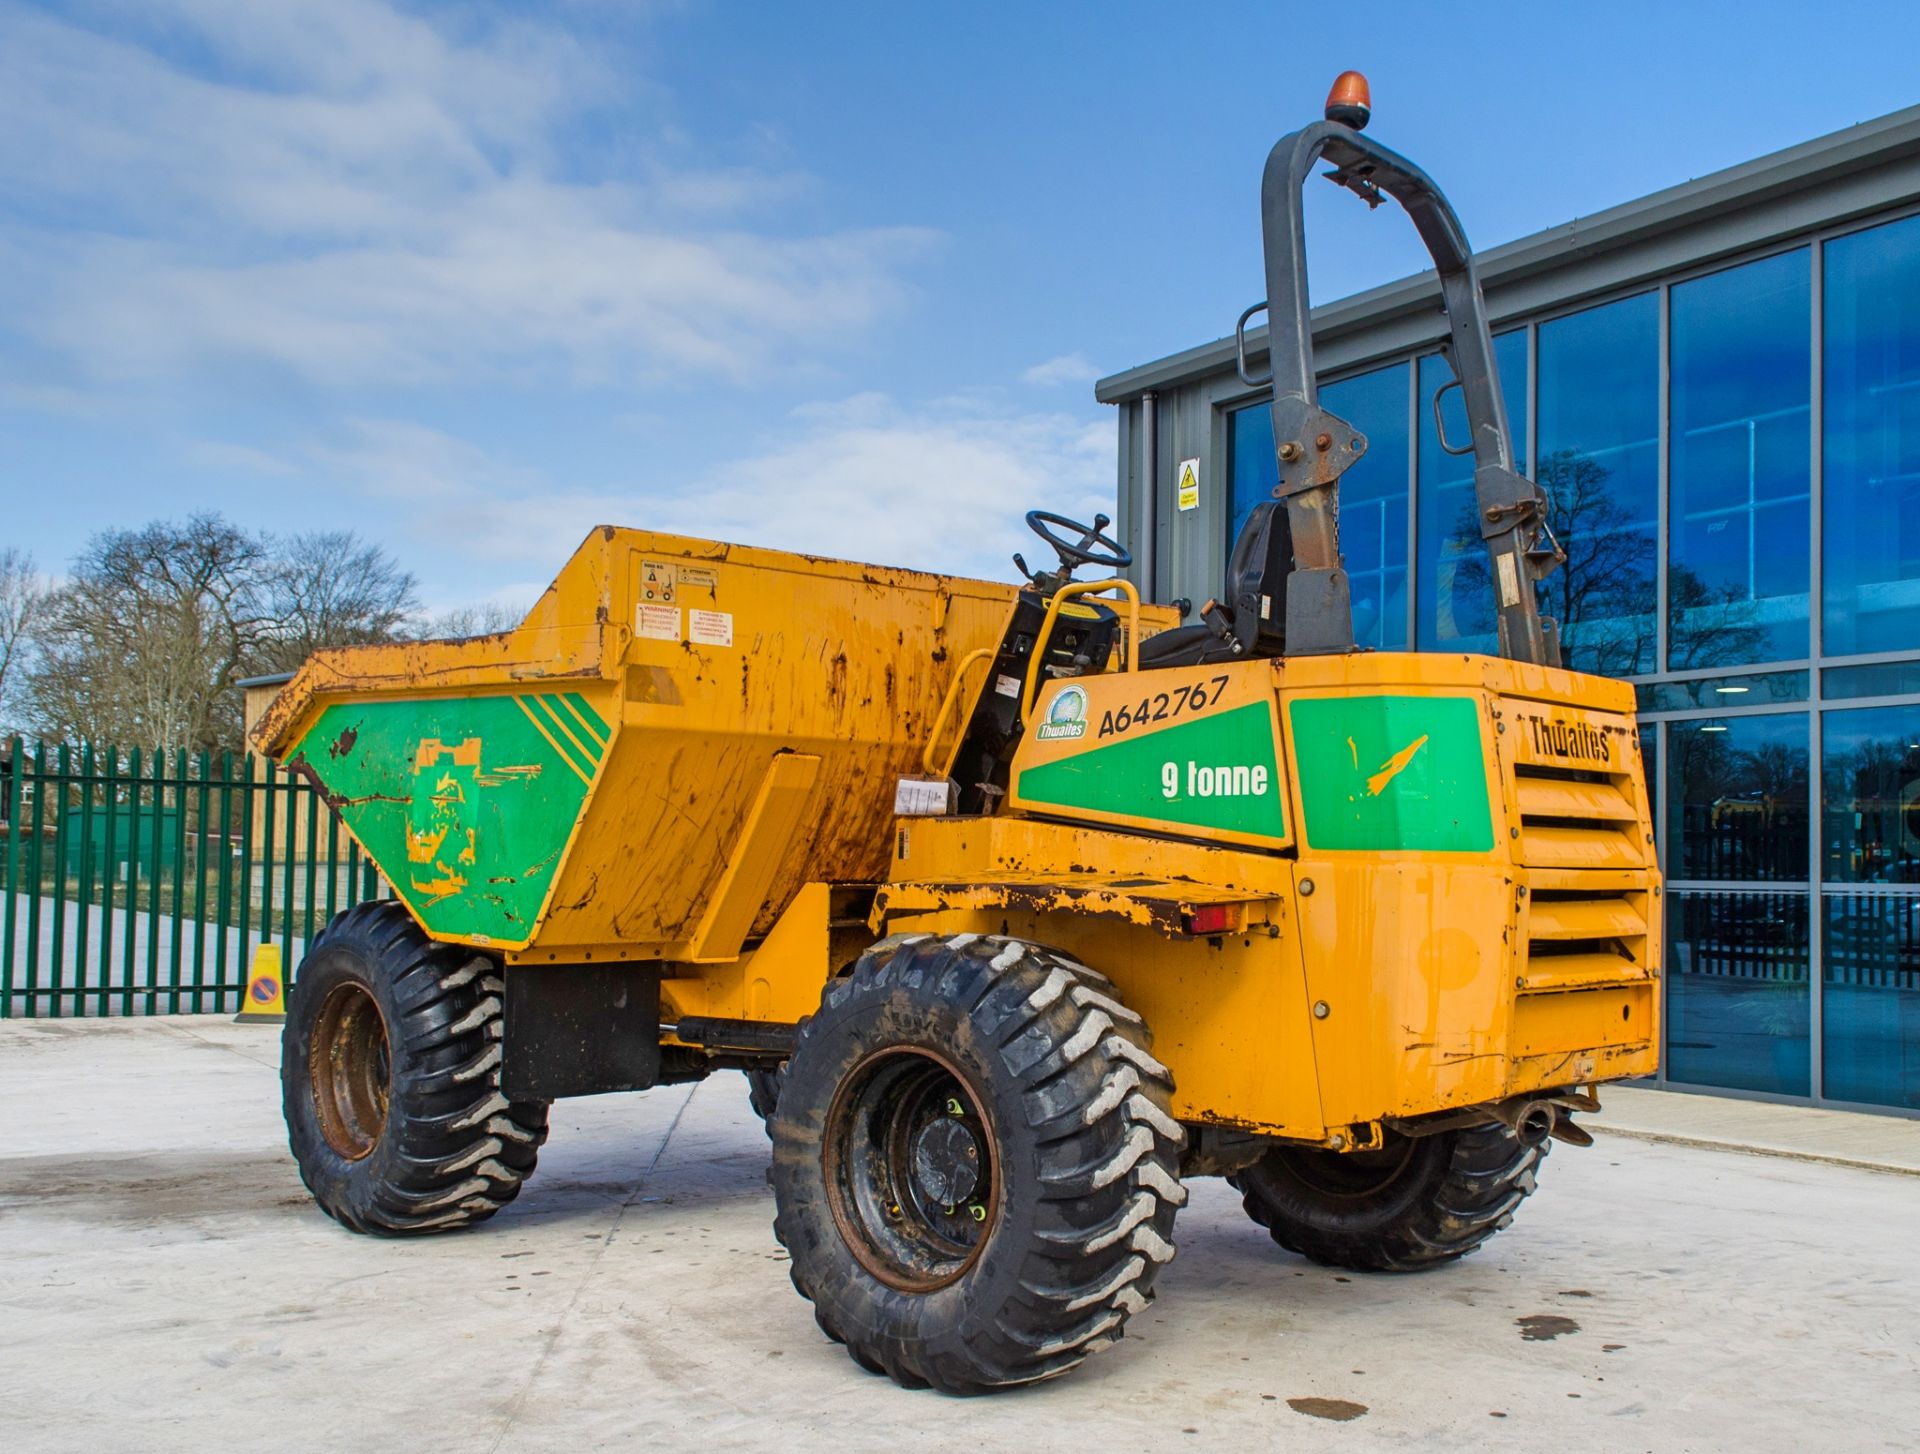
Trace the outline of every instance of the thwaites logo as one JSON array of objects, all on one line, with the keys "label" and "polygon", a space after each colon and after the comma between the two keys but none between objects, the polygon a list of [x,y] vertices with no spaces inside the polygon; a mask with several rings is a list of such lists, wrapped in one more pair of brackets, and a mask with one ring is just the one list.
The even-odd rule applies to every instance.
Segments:
[{"label": "thwaites logo", "polygon": [[1540,756],[1595,763],[1607,767],[1612,766],[1612,750],[1609,734],[1585,721],[1562,721],[1533,716],[1520,719],[1534,752]]},{"label": "thwaites logo", "polygon": [[1086,714],[1087,696],[1084,688],[1074,685],[1065,688],[1053,699],[1044,722],[1038,726],[1036,736],[1042,740],[1079,739],[1087,732]]}]

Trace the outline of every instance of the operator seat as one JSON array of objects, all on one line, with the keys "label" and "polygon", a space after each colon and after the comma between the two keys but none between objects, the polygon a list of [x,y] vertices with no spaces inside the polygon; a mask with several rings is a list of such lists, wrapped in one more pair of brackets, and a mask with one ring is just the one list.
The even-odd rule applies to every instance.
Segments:
[{"label": "operator seat", "polygon": [[1236,539],[1227,570],[1227,602],[1208,601],[1199,622],[1166,630],[1140,642],[1139,663],[1141,670],[1209,664],[1284,655],[1286,578],[1292,567],[1291,535],[1284,501],[1270,501],[1254,506]]}]

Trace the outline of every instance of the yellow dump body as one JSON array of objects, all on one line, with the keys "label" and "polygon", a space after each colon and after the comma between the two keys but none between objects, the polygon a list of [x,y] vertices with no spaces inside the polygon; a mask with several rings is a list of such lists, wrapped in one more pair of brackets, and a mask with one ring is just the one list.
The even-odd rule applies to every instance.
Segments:
[{"label": "yellow dump body", "polygon": [[519,628],[489,637],[318,652],[282,693],[255,733],[262,750],[312,777],[366,852],[433,938],[513,952],[520,961],[631,960],[725,961],[771,927],[803,885],[876,882],[888,867],[896,779],[917,771],[930,728],[960,662],[999,639],[1014,587],[605,526],[588,537]]}]

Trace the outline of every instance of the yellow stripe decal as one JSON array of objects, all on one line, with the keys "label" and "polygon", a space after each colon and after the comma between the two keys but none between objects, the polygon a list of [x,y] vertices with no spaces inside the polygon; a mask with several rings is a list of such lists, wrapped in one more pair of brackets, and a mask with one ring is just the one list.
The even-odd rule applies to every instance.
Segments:
[{"label": "yellow stripe decal", "polygon": [[571,696],[562,696],[558,699],[566,706],[568,711],[579,723],[600,751],[604,751],[606,739],[582,713]]},{"label": "yellow stripe decal", "polygon": [[514,701],[564,762],[584,783],[591,785],[591,777],[578,766],[533,711],[524,698],[514,697]]},{"label": "yellow stripe decal", "polygon": [[535,696],[531,700],[540,707],[553,724],[567,739],[585,762],[597,766],[600,754],[583,744],[554,706],[551,700],[544,696]]}]

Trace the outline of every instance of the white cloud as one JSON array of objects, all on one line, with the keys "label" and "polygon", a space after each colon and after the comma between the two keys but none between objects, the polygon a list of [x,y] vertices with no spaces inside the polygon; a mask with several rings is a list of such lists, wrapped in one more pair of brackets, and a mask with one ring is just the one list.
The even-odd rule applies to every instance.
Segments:
[{"label": "white cloud", "polygon": [[464,441],[413,424],[359,420],[350,439],[320,452],[320,463],[376,498],[420,549],[450,550],[464,560],[555,570],[595,525],[611,523],[900,566],[1009,579],[1015,549],[1035,565],[1053,564],[1051,553],[1024,529],[1023,513],[1036,506],[1083,519],[1113,508],[1113,444],[1110,417],[944,406],[915,410],[871,394],[795,411],[796,433],[772,450],[720,464],[671,493],[561,488],[538,471],[499,461]]},{"label": "white cloud", "polygon": [[1053,357],[1026,370],[1021,375],[1023,382],[1039,386],[1055,386],[1091,382],[1099,376],[1098,368],[1080,352]]},{"label": "white cloud", "polygon": [[297,466],[280,456],[257,447],[234,442],[208,440],[192,444],[185,452],[190,462],[220,470],[229,470],[258,475],[287,476],[297,472]]},{"label": "white cloud", "polygon": [[[320,6],[256,0],[173,0],[165,7],[105,5],[114,35],[32,13],[0,12],[0,178],[16,219],[0,224],[0,304],[12,330],[91,380],[169,381],[183,368],[266,365],[326,385],[426,384],[494,375],[556,383],[646,381],[693,371],[736,379],[851,336],[909,296],[901,271],[934,237],[922,228],[859,228],[789,236],[772,219],[809,181],[791,172],[690,161],[665,124],[624,126],[642,154],[612,153],[595,166],[578,137],[597,106],[633,107],[646,81],[550,25],[454,17],[436,25],[376,0],[332,0]],[[193,71],[170,59],[183,49],[208,57]]]}]

